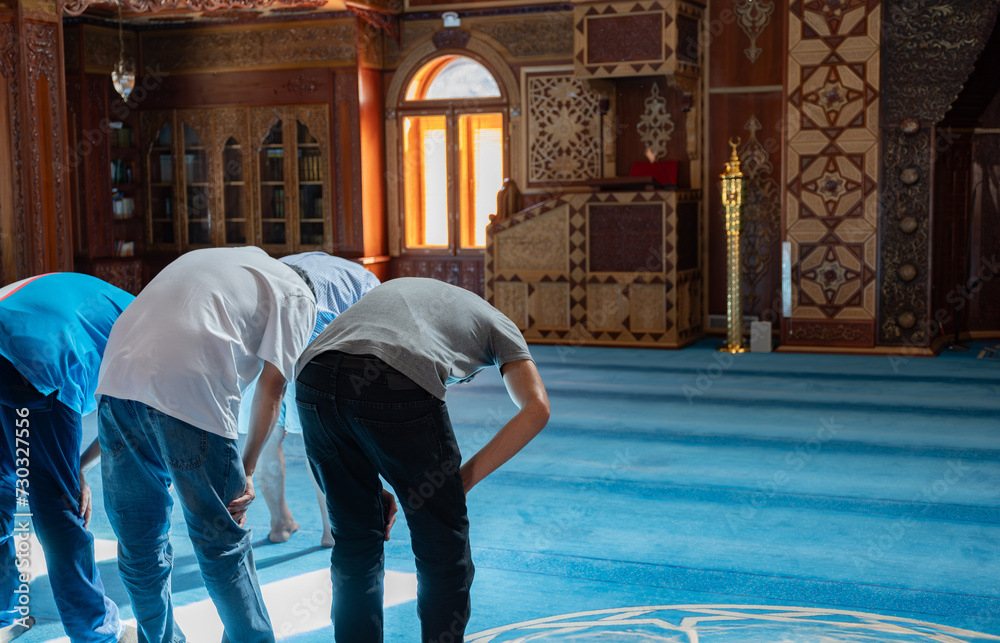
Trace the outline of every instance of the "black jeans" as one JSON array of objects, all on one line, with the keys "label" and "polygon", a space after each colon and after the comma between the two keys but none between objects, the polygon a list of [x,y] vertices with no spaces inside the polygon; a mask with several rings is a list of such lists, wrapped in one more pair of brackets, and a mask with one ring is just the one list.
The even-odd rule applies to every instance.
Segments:
[{"label": "black jeans", "polygon": [[383,550],[384,518],[379,473],[392,485],[410,529],[418,582],[417,608],[421,623],[423,643],[453,643],[462,641],[470,613],[469,592],[473,578],[466,500],[460,473],[461,457],[445,404],[377,358],[327,352],[310,362],[297,378],[297,398],[307,455],[314,473],[327,497],[334,547],[331,555],[334,585],[333,618],[337,643],[370,643],[382,641],[384,555]]}]

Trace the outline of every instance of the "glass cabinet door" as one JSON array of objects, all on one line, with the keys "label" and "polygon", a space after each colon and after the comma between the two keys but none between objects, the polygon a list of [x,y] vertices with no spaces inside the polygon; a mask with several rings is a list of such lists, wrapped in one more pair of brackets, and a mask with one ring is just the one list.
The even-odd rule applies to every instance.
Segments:
[{"label": "glass cabinet door", "polygon": [[210,210],[211,186],[209,178],[207,150],[204,143],[188,125],[183,124],[184,144],[184,176],[187,231],[187,245],[208,245],[212,243],[210,222],[211,214]]},{"label": "glass cabinet door", "polygon": [[172,245],[176,243],[175,234],[174,219],[177,209],[174,181],[174,168],[175,154],[172,136],[172,126],[168,123],[157,132],[148,153],[148,195],[150,219],[150,241],[152,245]]},{"label": "glass cabinet door", "polygon": [[223,176],[222,205],[225,219],[223,232],[225,245],[245,245],[247,241],[247,219],[245,209],[245,202],[246,190],[244,176],[244,165],[242,148],[233,137],[229,137],[223,149]]},{"label": "glass cabinet door", "polygon": [[320,246],[324,244],[325,238],[324,217],[324,169],[323,156],[318,142],[302,122],[296,120],[297,130],[296,150],[297,154],[297,169],[299,212],[299,244],[303,246]]},{"label": "glass cabinet door", "polygon": [[285,168],[285,153],[282,124],[280,121],[272,125],[261,146],[259,154],[259,173],[261,241],[262,245],[286,245],[287,239],[286,221]]}]

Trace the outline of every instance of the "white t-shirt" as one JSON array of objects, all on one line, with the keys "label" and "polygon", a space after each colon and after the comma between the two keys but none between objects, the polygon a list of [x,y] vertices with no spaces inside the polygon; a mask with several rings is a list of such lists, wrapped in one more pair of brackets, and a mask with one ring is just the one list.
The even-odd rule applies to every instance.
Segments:
[{"label": "white t-shirt", "polygon": [[144,289],[113,325],[101,366],[97,394],[138,401],[199,428],[232,439],[237,439],[237,417],[243,390],[258,376],[265,360],[277,367],[287,380],[293,379],[295,362],[307,344],[315,324],[317,311],[314,296],[296,272],[256,247],[203,249],[186,253],[166,267]]}]

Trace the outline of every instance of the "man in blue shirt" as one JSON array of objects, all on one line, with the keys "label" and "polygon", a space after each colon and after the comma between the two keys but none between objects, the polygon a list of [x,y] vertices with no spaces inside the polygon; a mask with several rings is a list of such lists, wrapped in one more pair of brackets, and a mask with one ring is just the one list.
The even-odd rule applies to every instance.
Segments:
[{"label": "man in blue shirt", "polygon": [[[308,276],[315,287],[317,303],[317,319],[310,341],[320,334],[332,320],[380,283],[377,277],[358,263],[322,252],[316,251],[285,256],[279,259],[283,263],[301,268]],[[284,437],[289,433],[302,434],[302,427],[295,401],[294,381],[287,386],[276,427],[261,453],[257,472],[260,490],[271,515],[270,541],[274,543],[286,542],[299,527],[285,499],[285,466],[282,445]],[[320,508],[323,531],[320,545],[328,548],[333,547],[325,496],[314,480],[314,488]],[[245,434],[249,428],[250,405],[242,405],[239,416],[240,432]],[[246,391],[247,399],[252,399],[253,389]]]},{"label": "man in blue shirt", "polygon": [[[74,643],[104,643],[137,639],[133,628],[127,632],[114,602],[107,597],[95,562],[93,537],[86,529],[90,513],[90,492],[81,469],[82,416],[96,410],[95,393],[101,360],[113,323],[134,297],[94,277],[72,273],[53,273],[23,280],[0,289],[0,545],[0,640],[13,640],[33,624],[27,564],[33,554],[28,549],[28,513],[43,549],[54,597],[66,633]],[[97,448],[88,448],[85,460],[96,458]]]}]

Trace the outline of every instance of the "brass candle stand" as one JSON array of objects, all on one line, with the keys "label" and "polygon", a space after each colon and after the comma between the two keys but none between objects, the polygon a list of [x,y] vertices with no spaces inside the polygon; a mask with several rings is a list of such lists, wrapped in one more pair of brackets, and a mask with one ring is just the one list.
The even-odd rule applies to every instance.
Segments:
[{"label": "brass candle stand", "polygon": [[740,168],[740,161],[737,148],[741,141],[740,137],[730,138],[731,155],[725,166],[725,172],[720,175],[721,183],[722,200],[725,210],[726,235],[727,239],[727,339],[726,345],[720,346],[718,350],[731,353],[740,353],[748,351],[743,345],[743,321],[740,262],[740,234],[743,197],[743,174]]}]

